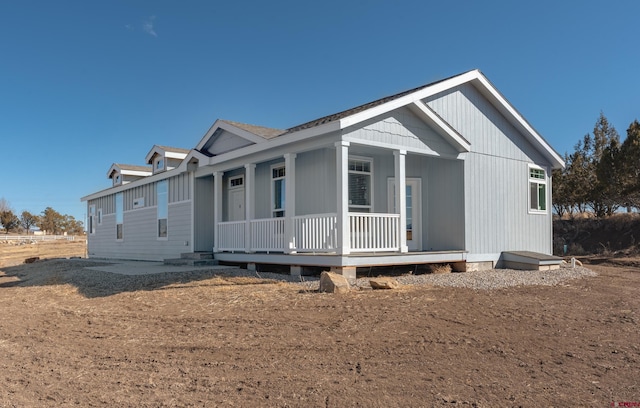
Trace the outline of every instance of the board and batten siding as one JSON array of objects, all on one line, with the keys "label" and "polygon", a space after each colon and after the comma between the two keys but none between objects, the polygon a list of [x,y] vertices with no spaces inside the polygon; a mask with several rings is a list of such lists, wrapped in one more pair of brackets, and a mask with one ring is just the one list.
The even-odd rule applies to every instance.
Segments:
[{"label": "board and batten siding", "polygon": [[[144,260],[160,261],[168,258],[179,258],[181,253],[190,251],[192,236],[192,206],[191,199],[192,189],[189,174],[183,174],[169,178],[168,229],[167,238],[157,238],[157,231],[156,182],[150,183],[123,190],[123,240],[116,240],[115,205],[115,194],[111,194],[88,201],[88,206],[95,205],[96,209],[103,208],[102,224],[96,225],[95,233],[88,236],[88,252],[90,257]],[[134,201],[144,199],[144,204],[134,209]]]},{"label": "board and batten siding", "polygon": [[[465,247],[469,252],[468,261],[496,259],[502,251],[517,250],[527,250],[549,254],[552,250],[551,223],[551,194],[550,165],[525,137],[471,84],[466,84],[429,98],[425,102],[471,143],[471,152],[465,155],[464,165],[465,225]],[[548,177],[547,214],[529,214],[529,164],[535,164],[546,168]]]}]

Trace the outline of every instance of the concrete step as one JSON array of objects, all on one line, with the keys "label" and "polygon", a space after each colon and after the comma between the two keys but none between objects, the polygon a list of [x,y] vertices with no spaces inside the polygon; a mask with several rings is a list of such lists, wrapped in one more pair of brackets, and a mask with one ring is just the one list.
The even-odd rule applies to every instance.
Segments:
[{"label": "concrete step", "polygon": [[218,260],[212,259],[194,259],[178,258],[173,259],[165,259],[163,263],[166,265],[183,266],[209,266],[218,265]]}]

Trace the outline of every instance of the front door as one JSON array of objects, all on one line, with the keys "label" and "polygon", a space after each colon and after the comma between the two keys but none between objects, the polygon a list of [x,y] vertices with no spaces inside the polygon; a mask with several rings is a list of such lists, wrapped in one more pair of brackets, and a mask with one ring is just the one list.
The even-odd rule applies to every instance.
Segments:
[{"label": "front door", "polygon": [[[410,251],[418,251],[422,249],[421,241],[422,237],[421,202],[421,178],[406,178],[406,227],[405,225],[407,246]],[[395,180],[391,177],[388,181],[388,207],[392,213],[397,213],[395,206]]]},{"label": "front door", "polygon": [[245,193],[244,188],[237,188],[229,190],[229,221],[240,221],[245,219]]}]

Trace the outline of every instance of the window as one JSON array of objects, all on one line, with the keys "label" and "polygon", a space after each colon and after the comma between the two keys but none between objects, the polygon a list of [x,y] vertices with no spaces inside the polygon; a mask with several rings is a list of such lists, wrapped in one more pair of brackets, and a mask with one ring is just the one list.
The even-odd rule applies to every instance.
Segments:
[{"label": "window", "polygon": [[88,230],[90,234],[94,234],[95,232],[95,205],[90,205],[89,208],[88,226]]},{"label": "window", "polygon": [[115,178],[114,183],[115,185],[119,185],[121,182],[121,175],[119,174],[117,174]]},{"label": "window", "polygon": [[133,208],[140,208],[144,207],[144,197],[140,197],[142,198],[138,198],[134,199],[133,204]]},{"label": "window", "polygon": [[164,170],[164,159],[162,158],[158,158],[156,162],[156,170]]},{"label": "window", "polygon": [[529,166],[529,212],[534,213],[546,213],[547,194],[546,193],[546,171],[540,167]]},{"label": "window", "polygon": [[229,189],[243,187],[244,181],[244,176],[237,176],[235,177],[231,177],[229,180]]},{"label": "window", "polygon": [[368,158],[354,158],[349,158],[348,169],[348,189],[349,211],[369,212],[372,210],[371,201],[372,193],[371,195],[372,186],[371,182],[372,168],[372,159]]},{"label": "window", "polygon": [[97,212],[97,224],[100,225],[102,224],[102,210],[100,207]]},{"label": "window", "polygon": [[123,193],[116,193],[115,199],[116,215],[116,240],[123,240]]},{"label": "window", "polygon": [[166,238],[167,236],[168,224],[167,226],[168,212],[168,184],[166,179],[161,181],[157,182],[157,209],[158,231],[158,238]]},{"label": "window", "polygon": [[272,214],[273,218],[284,217],[285,213],[285,179],[286,173],[284,165],[278,165],[272,167]]}]

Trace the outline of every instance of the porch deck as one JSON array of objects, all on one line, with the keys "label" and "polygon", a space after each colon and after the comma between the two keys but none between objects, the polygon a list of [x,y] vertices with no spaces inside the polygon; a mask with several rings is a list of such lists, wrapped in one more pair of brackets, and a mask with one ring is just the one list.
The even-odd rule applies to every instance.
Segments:
[{"label": "porch deck", "polygon": [[222,262],[288,265],[301,267],[308,266],[334,268],[382,266],[440,263],[466,262],[467,251],[461,250],[449,250],[444,251],[410,252],[406,253],[390,252],[362,253],[354,253],[346,255],[299,253],[294,254],[274,253],[239,253],[223,252],[215,254],[215,258]]}]

